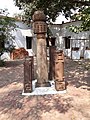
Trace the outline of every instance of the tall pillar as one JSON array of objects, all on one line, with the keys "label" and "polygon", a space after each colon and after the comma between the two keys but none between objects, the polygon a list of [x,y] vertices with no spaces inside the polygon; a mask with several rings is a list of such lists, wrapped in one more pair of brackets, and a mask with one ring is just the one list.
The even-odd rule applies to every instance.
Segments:
[{"label": "tall pillar", "polygon": [[55,78],[55,67],[54,54],[56,50],[56,46],[49,46],[49,80],[54,80]]},{"label": "tall pillar", "polygon": [[55,42],[56,38],[57,37],[50,37],[48,38],[49,48],[49,80],[54,80],[55,78],[55,65],[54,58],[54,54],[56,50]]},{"label": "tall pillar", "polygon": [[64,79],[64,55],[62,50],[58,51],[56,51],[55,54],[55,87],[57,91],[61,90],[65,90],[66,88],[65,82]]},{"label": "tall pillar", "polygon": [[90,47],[90,34],[89,36],[89,49]]},{"label": "tall pillar", "polygon": [[47,86],[46,87],[50,86],[50,83],[48,81],[48,75],[47,60],[47,56],[46,43],[46,39],[47,25],[45,21],[46,21],[46,18],[44,13],[42,12],[44,11],[36,11],[33,16],[33,28],[34,32],[37,36],[37,55],[36,53],[37,61],[37,80],[36,87],[43,87]]},{"label": "tall pillar", "polygon": [[28,93],[32,92],[32,86],[33,72],[33,68],[34,70],[33,65],[33,56],[29,56],[31,57],[26,57],[24,63],[24,93]]}]

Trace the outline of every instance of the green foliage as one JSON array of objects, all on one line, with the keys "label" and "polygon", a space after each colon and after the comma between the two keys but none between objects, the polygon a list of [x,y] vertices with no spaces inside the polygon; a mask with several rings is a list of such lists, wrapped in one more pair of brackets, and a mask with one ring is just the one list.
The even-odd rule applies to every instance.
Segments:
[{"label": "green foliage", "polygon": [[[68,19],[68,17],[69,17],[74,20],[81,20],[82,22],[83,23],[79,26],[73,26],[73,25],[69,27],[70,30],[76,33],[78,33],[82,31],[85,31],[90,30],[90,0],[14,0],[16,4],[19,8],[24,10],[25,16],[24,14],[24,18],[26,18],[26,20],[31,20],[32,18],[32,14],[33,16],[34,11],[39,10],[43,10],[47,18],[47,21],[50,22],[54,22],[59,15],[62,14]],[[79,14],[75,14],[74,16],[72,10],[76,11],[74,10],[79,10]]]},{"label": "green foliage", "polygon": [[90,5],[90,1],[89,3],[90,0],[14,0],[16,3],[16,4],[19,8],[24,10],[26,18],[30,17],[31,18],[33,13],[35,12],[33,11],[39,10],[43,10],[47,17],[47,20],[50,21],[55,21],[55,20],[59,15],[61,12],[64,16],[65,15],[66,18],[70,17],[72,13],[72,10],[75,10],[79,8],[82,8],[82,6],[87,6],[85,5],[89,6]]},{"label": "green foliage", "polygon": [[90,29],[90,7],[86,7],[88,8],[84,8],[84,9],[79,11],[79,13],[72,16],[73,21],[74,20],[78,20],[83,22],[78,26],[72,26],[74,25],[69,26],[69,29],[73,32],[78,33],[84,31],[89,31]]},{"label": "green foliage", "polygon": [[14,36],[12,36],[11,31],[15,29],[16,25],[15,24],[15,20],[12,18],[8,17],[6,13],[7,13],[7,10],[4,10],[0,9],[0,58],[2,54],[6,51],[7,52],[13,50],[11,49],[15,49],[14,48],[13,44],[10,44],[9,43],[7,48],[5,45],[6,42],[10,42],[11,43],[11,42],[14,38]]}]

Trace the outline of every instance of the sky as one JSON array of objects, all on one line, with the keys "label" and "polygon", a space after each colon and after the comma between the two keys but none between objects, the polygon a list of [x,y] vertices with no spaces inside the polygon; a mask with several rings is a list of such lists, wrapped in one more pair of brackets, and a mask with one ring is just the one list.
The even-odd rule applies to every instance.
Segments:
[{"label": "sky", "polygon": [[20,12],[19,8],[15,6],[13,0],[0,0],[0,9],[2,9],[7,8],[9,13],[11,13],[8,15],[12,17],[14,13],[20,13]]},{"label": "sky", "polygon": [[[0,0],[0,9],[2,9],[7,8],[9,13],[10,13],[9,16],[12,17],[14,13],[20,13],[21,11],[20,12],[19,8],[14,5],[14,1],[12,0]],[[63,16],[61,15],[58,17],[57,18],[55,22],[57,24],[61,24],[63,22],[61,21],[67,22],[70,20],[65,20],[67,19]]]}]

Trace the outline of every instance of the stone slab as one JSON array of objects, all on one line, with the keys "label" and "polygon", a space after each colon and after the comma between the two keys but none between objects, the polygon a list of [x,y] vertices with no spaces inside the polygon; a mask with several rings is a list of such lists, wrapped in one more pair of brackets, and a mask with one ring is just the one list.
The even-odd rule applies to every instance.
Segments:
[{"label": "stone slab", "polygon": [[60,91],[56,91],[55,86],[55,85],[54,81],[49,81],[51,85],[51,87],[39,87],[35,88],[35,83],[36,85],[37,80],[35,80],[32,82],[32,86],[33,90],[31,93],[24,93],[24,92],[23,90],[22,95],[28,96],[35,95],[41,95],[54,94],[62,94],[66,93],[66,90]]}]

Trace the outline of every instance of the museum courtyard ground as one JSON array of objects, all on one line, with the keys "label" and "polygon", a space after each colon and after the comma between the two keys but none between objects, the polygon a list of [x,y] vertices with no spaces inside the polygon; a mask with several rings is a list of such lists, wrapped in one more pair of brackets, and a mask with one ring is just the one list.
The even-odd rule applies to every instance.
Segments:
[{"label": "museum courtyard ground", "polygon": [[68,84],[67,86],[66,93],[50,95],[34,96],[22,96],[23,86],[24,77],[24,73],[23,68],[24,70],[23,61],[24,60],[11,61],[7,61],[5,67],[0,67],[0,120],[90,120],[90,60],[84,60],[74,61],[69,59],[65,59],[65,80]]}]

